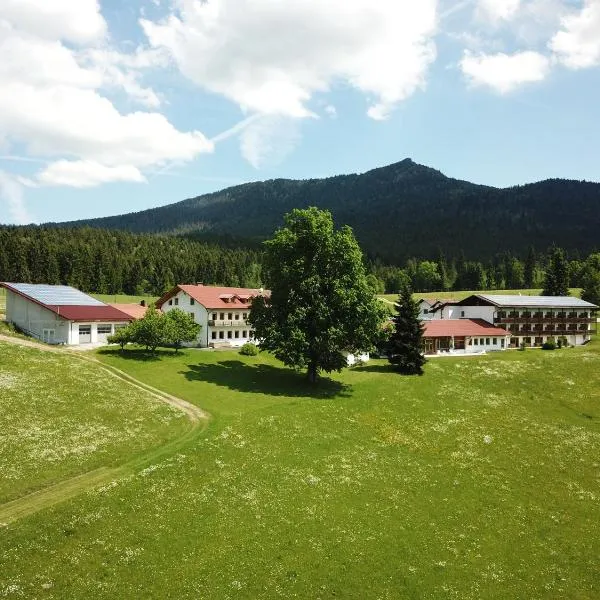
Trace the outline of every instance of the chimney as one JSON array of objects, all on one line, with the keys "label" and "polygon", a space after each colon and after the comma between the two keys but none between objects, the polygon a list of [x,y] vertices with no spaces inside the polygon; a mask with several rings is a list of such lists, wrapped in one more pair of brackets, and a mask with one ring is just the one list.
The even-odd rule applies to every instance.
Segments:
[{"label": "chimney", "polygon": [[146,302],[145,300],[141,300],[140,302],[140,306],[144,307],[146,306]]}]

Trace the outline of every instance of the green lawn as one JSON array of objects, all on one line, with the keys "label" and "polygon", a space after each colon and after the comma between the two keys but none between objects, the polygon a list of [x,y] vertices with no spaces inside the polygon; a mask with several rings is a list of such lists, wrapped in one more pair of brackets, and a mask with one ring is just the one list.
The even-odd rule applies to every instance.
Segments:
[{"label": "green lawn", "polygon": [[[502,290],[480,291],[442,291],[417,293],[413,294],[415,299],[427,298],[446,299],[454,299],[461,300],[471,295],[475,294],[510,295],[541,295],[542,289],[518,289],[516,290]],[[398,298],[398,294],[387,294],[378,296],[394,303]],[[581,292],[581,288],[570,288],[570,294],[579,298]]]},{"label": "green lawn", "polygon": [[597,558],[600,554],[600,347],[592,345],[553,352],[509,352],[472,359],[431,359],[422,378],[401,377],[392,372],[379,360],[324,381],[315,397],[301,376],[285,369],[267,355],[249,359],[232,352],[185,351],[178,356],[164,354],[157,360],[139,361],[104,351],[104,361],[208,409],[214,417],[202,438],[179,453],[114,484],[8,526],[2,532],[0,594],[6,597],[99,598],[415,598],[599,598],[600,586]]},{"label": "green lawn", "polygon": [[150,296],[135,296],[119,294],[89,294],[92,296],[106,303],[132,303],[139,304],[143,300],[148,304],[155,302],[159,298]]},{"label": "green lawn", "polygon": [[90,364],[65,353],[50,353],[0,342],[0,503],[63,479],[67,476],[80,474],[95,468],[121,463],[123,456],[133,456],[145,449],[160,445],[186,430],[187,422],[182,413],[165,405],[147,394],[113,377],[98,365]]}]

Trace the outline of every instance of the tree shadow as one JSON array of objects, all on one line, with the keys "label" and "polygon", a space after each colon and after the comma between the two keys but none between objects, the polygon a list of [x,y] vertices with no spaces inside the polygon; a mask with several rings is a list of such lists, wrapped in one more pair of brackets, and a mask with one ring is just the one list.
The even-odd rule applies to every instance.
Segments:
[{"label": "tree shadow", "polygon": [[208,382],[240,392],[278,396],[313,398],[321,398],[348,397],[351,387],[326,377],[320,378],[316,384],[309,383],[305,375],[286,368],[281,368],[265,364],[250,365],[238,360],[226,360],[208,364],[187,365],[189,370],[179,372],[190,381],[201,381]]},{"label": "tree shadow", "polygon": [[369,365],[365,365],[352,368],[352,371],[361,372],[381,373],[392,374],[398,374],[399,372],[393,365],[389,364],[371,364]]},{"label": "tree shadow", "polygon": [[138,362],[154,362],[174,357],[181,356],[171,350],[158,349],[153,353],[152,353],[141,348],[131,349],[126,349],[122,350],[118,348],[100,348],[97,353],[106,356],[117,357],[126,360],[130,360]]}]

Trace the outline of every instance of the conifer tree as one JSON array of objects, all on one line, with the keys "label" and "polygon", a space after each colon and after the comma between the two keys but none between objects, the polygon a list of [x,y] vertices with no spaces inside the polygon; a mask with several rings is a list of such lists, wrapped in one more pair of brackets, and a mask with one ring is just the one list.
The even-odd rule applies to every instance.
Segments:
[{"label": "conifer tree", "polygon": [[419,318],[419,307],[412,297],[412,293],[409,287],[405,286],[402,290],[396,305],[396,314],[394,318],[394,330],[390,338],[388,347],[390,363],[396,366],[400,373],[411,375],[423,375],[423,366],[426,361],[422,351],[423,325]]},{"label": "conifer tree", "polygon": [[551,254],[548,267],[546,271],[542,296],[569,296],[569,274],[568,263],[564,251],[560,248],[554,248]]}]

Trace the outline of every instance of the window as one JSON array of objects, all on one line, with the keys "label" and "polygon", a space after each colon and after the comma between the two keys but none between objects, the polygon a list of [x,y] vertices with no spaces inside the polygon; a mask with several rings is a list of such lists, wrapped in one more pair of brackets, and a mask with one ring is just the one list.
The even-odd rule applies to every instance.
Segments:
[{"label": "window", "polygon": [[497,338],[493,338],[493,345],[497,345]]},{"label": "window", "polygon": [[474,345],[477,346],[479,342],[479,340],[480,339],[476,338],[474,340]]},{"label": "window", "polygon": [[173,301],[171,298],[168,303],[170,307],[171,306],[173,305]]},{"label": "window", "polygon": [[79,335],[91,335],[91,325],[80,325],[79,328]]},{"label": "window", "polygon": [[113,333],[112,332],[112,325],[108,324],[100,325],[100,323],[97,327],[97,330],[98,334],[104,334],[104,335]]},{"label": "window", "polygon": [[247,338],[247,330],[244,330],[242,333],[242,337],[245,338]]},{"label": "window", "polygon": [[217,320],[217,313],[212,313],[212,320],[215,321]]},{"label": "window", "polygon": [[179,304],[179,298],[176,297],[174,300],[175,307],[176,306],[180,305]]},{"label": "window", "polygon": [[473,345],[473,343],[472,339],[469,339],[469,341],[468,345],[471,346]]},{"label": "window", "polygon": [[490,338],[485,338],[485,345],[490,345],[490,340],[491,342]]},{"label": "window", "polygon": [[225,313],[220,313],[220,319],[222,322],[225,318]]},{"label": "window", "polygon": [[190,298],[190,304],[191,306],[195,305],[195,301],[194,298]]},{"label": "window", "polygon": [[248,313],[244,312],[242,316],[245,321],[248,317]]},{"label": "window", "polygon": [[228,331],[227,333],[227,337],[228,339],[232,339],[232,331]]},{"label": "window", "polygon": [[239,337],[239,333],[241,333],[237,330],[236,329],[234,336],[237,340]]},{"label": "window", "polygon": [[461,318],[464,317],[465,317],[465,312],[463,309],[461,312]]},{"label": "window", "polygon": [[423,309],[423,314],[428,314],[429,312],[429,310],[427,309]]},{"label": "window", "polygon": [[504,348],[505,346],[505,339],[503,339],[505,338],[501,339],[501,348]]},{"label": "window", "polygon": [[218,339],[217,338],[217,332],[215,332],[213,331],[211,335],[211,339],[214,340]]},{"label": "window", "polygon": [[240,316],[239,313],[235,313],[235,320],[239,320]]},{"label": "window", "polygon": [[484,340],[482,337],[480,340],[480,345],[484,345]]},{"label": "window", "polygon": [[233,320],[233,313],[228,313],[228,320],[231,320],[229,321]]},{"label": "window", "polygon": [[224,333],[223,331],[219,331],[219,339],[224,339]]}]

